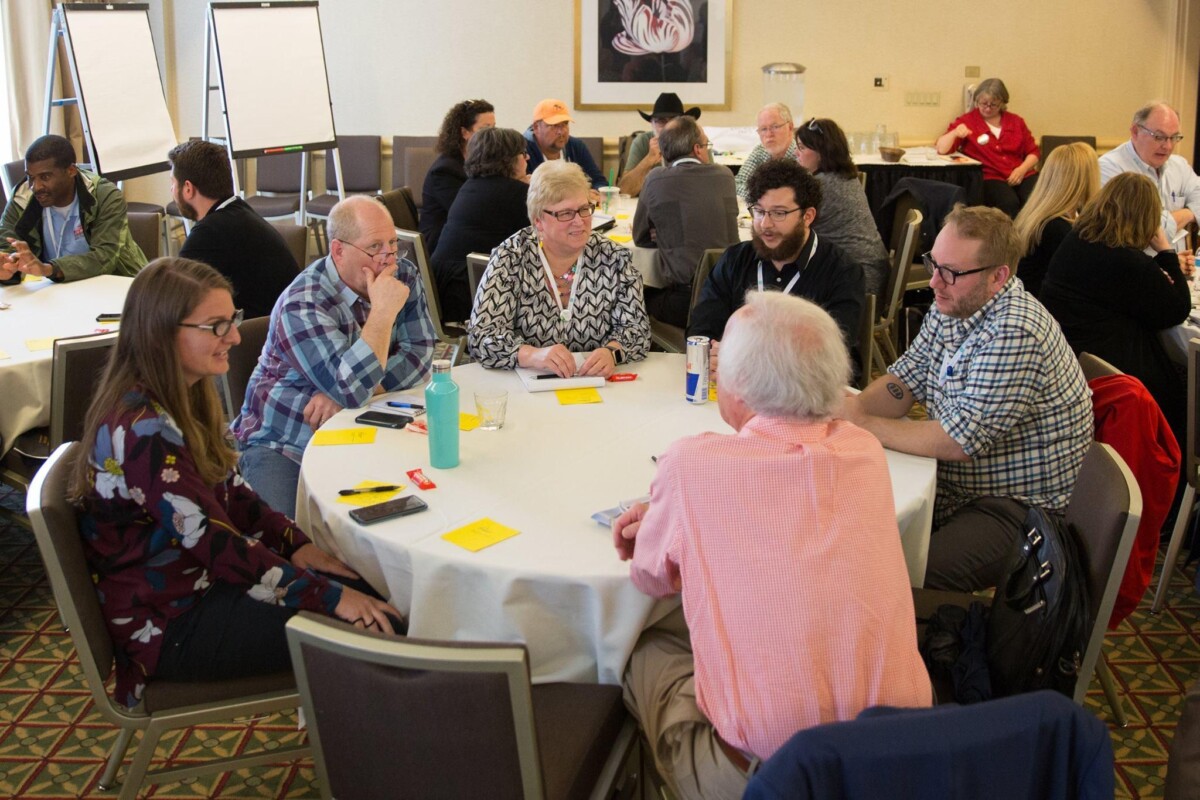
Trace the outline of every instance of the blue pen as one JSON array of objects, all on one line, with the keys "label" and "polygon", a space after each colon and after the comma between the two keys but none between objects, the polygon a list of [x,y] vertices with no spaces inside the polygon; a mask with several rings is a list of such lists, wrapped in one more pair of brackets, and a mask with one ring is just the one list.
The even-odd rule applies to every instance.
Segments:
[{"label": "blue pen", "polygon": [[404,402],[388,401],[387,404],[389,407],[400,408],[424,410],[424,406],[420,404],[410,403]]}]

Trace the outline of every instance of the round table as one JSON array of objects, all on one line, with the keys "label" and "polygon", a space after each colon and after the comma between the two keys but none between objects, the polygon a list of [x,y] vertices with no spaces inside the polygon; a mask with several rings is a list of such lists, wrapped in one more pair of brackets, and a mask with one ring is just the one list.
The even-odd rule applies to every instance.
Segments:
[{"label": "round table", "polygon": [[0,311],[0,395],[0,454],[6,451],[20,433],[49,424],[51,366],[53,351],[50,343],[53,339],[93,333],[101,329],[116,329],[116,323],[98,323],[95,318],[102,313],[120,313],[133,278],[104,275],[79,281],[57,284],[45,278],[25,281],[19,285],[0,287],[0,304],[8,304],[9,308]]},{"label": "round table", "polygon": [[[463,411],[473,409],[473,390],[485,387],[509,391],[506,425],[499,431],[474,430],[460,434],[461,465],[448,471],[430,468],[426,436],[404,430],[379,429],[373,445],[309,446],[303,456],[296,520],[309,534],[356,569],[410,617],[410,636],[452,640],[524,642],[529,648],[533,680],[619,683],[625,662],[643,628],[674,608],[679,600],[657,601],[638,592],[612,546],[610,530],[590,519],[593,513],[648,493],[655,466],[651,458],[681,436],[707,431],[732,432],[719,417],[717,404],[691,405],[684,400],[684,356],[654,353],[645,361],[621,368],[639,374],[637,381],[604,385],[601,404],[560,405],[554,392],[526,393],[516,373],[470,365],[453,369]],[[935,460],[888,452],[888,458],[904,547],[914,586],[923,578],[935,489]],[[352,521],[336,492],[367,479],[399,483],[429,503],[428,511],[363,527]],[[441,539],[442,534],[486,516],[521,533],[475,553]],[[419,491],[404,473],[420,467],[438,488]],[[343,410],[324,427],[349,428],[359,410]]]}]

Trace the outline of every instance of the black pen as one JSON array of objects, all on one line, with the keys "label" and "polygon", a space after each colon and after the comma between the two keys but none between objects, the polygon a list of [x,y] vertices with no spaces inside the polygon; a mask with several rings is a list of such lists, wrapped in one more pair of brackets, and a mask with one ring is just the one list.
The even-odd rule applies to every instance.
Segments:
[{"label": "black pen", "polygon": [[365,488],[356,488],[339,490],[338,494],[341,496],[349,496],[398,490],[402,488],[401,486],[393,485],[378,486]]},{"label": "black pen", "polygon": [[[553,373],[548,374],[543,374],[535,375],[534,378],[535,380],[548,379],[568,379]],[[569,377],[576,377],[574,376],[566,376]]]}]

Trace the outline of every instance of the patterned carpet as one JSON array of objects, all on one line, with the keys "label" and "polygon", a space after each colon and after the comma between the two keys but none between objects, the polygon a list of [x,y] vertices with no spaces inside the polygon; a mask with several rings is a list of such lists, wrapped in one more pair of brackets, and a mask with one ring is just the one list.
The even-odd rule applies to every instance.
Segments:
[{"label": "patterned carpet", "polygon": [[[62,629],[31,533],[16,523],[0,517],[0,796],[40,798],[113,797],[95,788],[115,732],[95,713],[68,635]],[[1167,609],[1158,617],[1148,614],[1148,602],[1109,637],[1107,649],[1131,724],[1125,729],[1112,728],[1118,798],[1161,798],[1168,753],[1185,689],[1200,677],[1200,600],[1192,589],[1195,566],[1176,571]],[[213,776],[190,782],[151,787],[145,796],[159,798],[309,798],[319,796],[311,761],[304,760]],[[283,746],[301,737],[294,715],[275,715],[243,725],[210,725],[164,736],[155,764],[188,762],[239,751],[252,743]],[[17,512],[23,509],[24,496],[0,486],[0,505]],[[1094,684],[1086,704],[1104,719],[1109,717],[1098,684]]]}]

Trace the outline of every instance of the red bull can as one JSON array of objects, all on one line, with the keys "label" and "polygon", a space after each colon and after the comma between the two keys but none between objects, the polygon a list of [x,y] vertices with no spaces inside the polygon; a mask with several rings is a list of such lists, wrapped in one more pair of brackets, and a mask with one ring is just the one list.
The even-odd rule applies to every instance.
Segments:
[{"label": "red bull can", "polygon": [[710,338],[703,336],[691,336],[686,339],[686,370],[685,397],[689,403],[698,404],[708,403],[709,388]]}]

